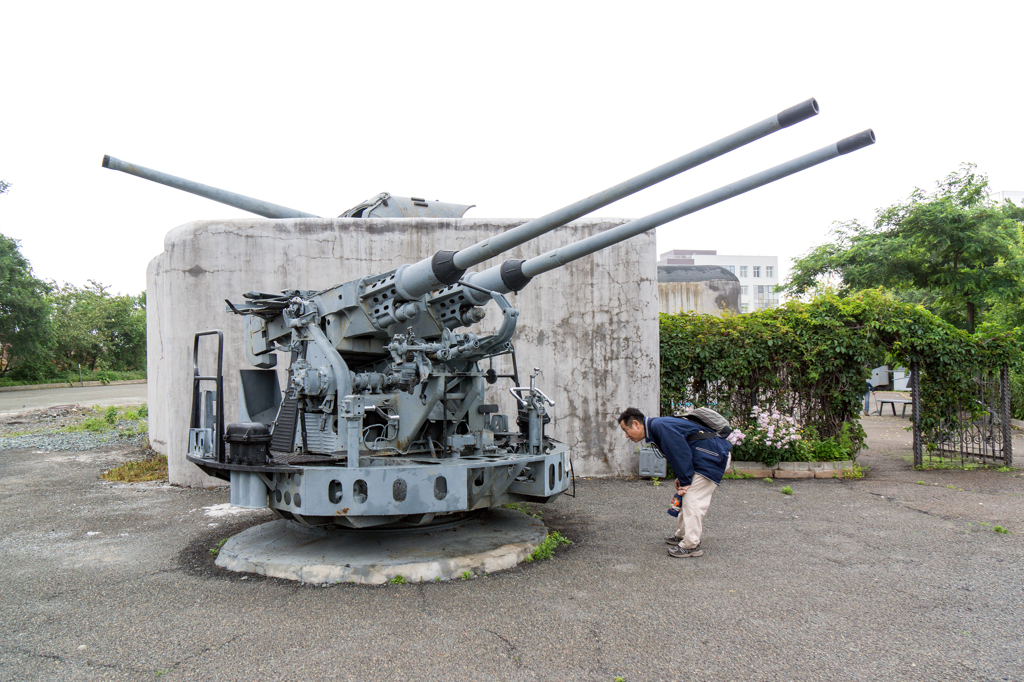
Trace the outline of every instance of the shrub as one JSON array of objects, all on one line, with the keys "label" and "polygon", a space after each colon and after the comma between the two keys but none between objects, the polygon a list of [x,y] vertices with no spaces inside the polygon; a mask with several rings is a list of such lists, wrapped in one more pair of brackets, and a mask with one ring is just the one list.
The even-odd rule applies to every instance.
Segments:
[{"label": "shrub", "polygon": [[[669,414],[682,405],[711,406],[742,428],[754,405],[766,411],[788,415],[805,428],[813,425],[820,439],[822,456],[839,456],[837,448],[858,451],[866,438],[859,419],[869,369],[887,360],[908,366],[917,361],[921,368],[922,428],[931,433],[958,414],[958,405],[972,405],[971,379],[981,368],[993,369],[1008,363],[1016,367],[1022,351],[1018,332],[968,335],[918,305],[902,302],[878,289],[843,297],[828,293],[807,302],[791,301],[777,308],[724,317],[686,313],[660,316],[661,386],[661,414]],[[804,456],[799,445],[788,456]],[[1024,399],[1024,377],[1018,382]]]}]

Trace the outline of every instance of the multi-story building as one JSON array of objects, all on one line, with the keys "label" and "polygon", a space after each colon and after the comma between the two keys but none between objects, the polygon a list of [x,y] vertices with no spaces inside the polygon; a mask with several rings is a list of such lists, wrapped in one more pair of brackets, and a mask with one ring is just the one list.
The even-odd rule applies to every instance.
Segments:
[{"label": "multi-story building", "polygon": [[998,203],[1001,203],[1008,200],[1018,205],[1024,206],[1024,191],[1003,191],[999,192],[994,192],[990,194],[990,198]]},{"label": "multi-story building", "polygon": [[745,312],[778,306],[778,295],[774,290],[779,281],[778,256],[719,255],[715,250],[676,249],[662,254],[657,265],[718,265],[736,275],[739,281],[740,291],[740,311]]}]

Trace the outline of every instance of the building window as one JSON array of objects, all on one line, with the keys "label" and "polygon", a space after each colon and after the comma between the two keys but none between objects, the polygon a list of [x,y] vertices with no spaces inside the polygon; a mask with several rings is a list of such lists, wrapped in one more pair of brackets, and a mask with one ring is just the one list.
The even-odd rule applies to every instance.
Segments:
[{"label": "building window", "polygon": [[756,308],[768,308],[778,306],[778,294],[774,291],[775,285],[759,285],[755,287],[756,297],[755,304]]},{"label": "building window", "polygon": [[734,265],[726,265],[725,267],[727,268],[730,273],[735,274],[736,270]]},{"label": "building window", "polygon": [[748,269],[747,266],[740,266],[740,277],[748,277],[747,273]]},{"label": "building window", "polygon": [[745,297],[748,295],[748,286],[746,285],[741,285],[740,289],[741,291],[741,295]]},{"label": "building window", "polygon": [[766,266],[765,269],[765,277],[770,278],[774,276],[774,267],[772,266]]},{"label": "building window", "polygon": [[760,276],[760,266],[752,266],[753,273],[753,277],[755,278],[759,278]]}]

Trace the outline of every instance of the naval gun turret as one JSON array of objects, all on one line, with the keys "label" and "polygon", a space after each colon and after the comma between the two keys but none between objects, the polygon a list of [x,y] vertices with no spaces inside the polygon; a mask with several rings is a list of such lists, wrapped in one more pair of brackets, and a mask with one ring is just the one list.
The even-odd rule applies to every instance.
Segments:
[{"label": "naval gun turret", "polygon": [[[116,170],[215,201],[271,219],[302,218],[318,218],[319,216],[221,189],[175,176],[105,155],[102,162],[102,167]],[[426,217],[443,218],[460,218],[473,206],[434,201],[416,197],[399,197],[383,192],[349,209],[337,217],[347,218],[393,217],[420,218]]]},{"label": "naval gun turret", "polygon": [[[187,459],[209,474],[230,481],[232,505],[271,508],[277,515],[307,525],[335,525],[358,528],[429,524],[514,501],[547,502],[568,490],[571,477],[570,449],[545,432],[554,404],[538,384],[539,370],[534,369],[525,383],[517,363],[513,344],[518,314],[505,295],[521,290],[539,275],[668,222],[874,143],[874,134],[868,130],[674,206],[526,260],[510,260],[486,270],[471,273],[470,268],[608,204],[817,114],[817,103],[813,99],[587,198],[458,251],[440,251],[417,262],[320,290],[291,289],[276,293],[250,291],[226,309],[244,319],[247,357],[255,369],[240,371],[240,422],[224,426],[221,371],[205,377],[198,369],[198,348],[203,335],[220,335],[213,330],[196,334],[192,416]],[[500,380],[515,399],[516,415],[503,415],[487,395]],[[494,333],[473,332],[492,305],[500,317]],[[275,367],[281,354],[289,359],[287,386],[280,388]],[[498,374],[491,364],[499,356],[510,356],[511,374]],[[200,389],[213,380],[215,389]]]}]

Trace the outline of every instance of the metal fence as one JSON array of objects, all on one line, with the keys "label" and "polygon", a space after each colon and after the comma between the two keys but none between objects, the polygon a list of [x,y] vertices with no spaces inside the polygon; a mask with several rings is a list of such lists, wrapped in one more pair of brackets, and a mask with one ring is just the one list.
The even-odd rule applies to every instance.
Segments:
[{"label": "metal fence", "polygon": [[915,466],[923,466],[925,451],[931,459],[947,460],[951,465],[986,464],[1012,465],[1012,442],[1009,379],[1009,368],[1005,365],[998,370],[978,373],[971,379],[971,397],[968,402],[958,401],[956,414],[948,415],[935,430],[927,433],[923,432],[921,425],[920,370],[919,363],[913,362],[911,368],[911,384],[913,411],[913,449]]}]

